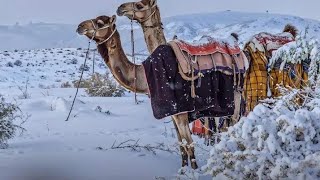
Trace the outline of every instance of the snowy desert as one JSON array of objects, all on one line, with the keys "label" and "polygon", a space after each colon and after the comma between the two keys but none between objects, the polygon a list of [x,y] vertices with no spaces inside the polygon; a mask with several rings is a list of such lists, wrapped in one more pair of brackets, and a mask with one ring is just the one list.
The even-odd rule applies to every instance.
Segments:
[{"label": "snowy desert", "polygon": [[[96,49],[96,44],[92,43],[86,64],[84,66],[87,51],[88,39],[76,34],[77,22],[73,24],[45,23],[38,22],[20,25],[0,25],[0,94],[6,103],[10,103],[19,107],[14,122],[18,127],[13,137],[1,143],[1,135],[7,128],[1,122],[7,119],[0,119],[0,180],[32,180],[39,179],[52,180],[61,179],[65,180],[136,179],[142,180],[197,179],[203,180],[212,179],[320,179],[320,80],[319,76],[320,54],[320,21],[296,16],[275,14],[267,12],[262,13],[240,12],[227,10],[222,12],[190,14],[163,18],[164,33],[169,41],[175,36],[191,43],[196,42],[206,35],[216,38],[226,38],[235,31],[239,36],[239,42],[241,49],[253,35],[261,32],[276,33],[282,32],[284,26],[289,23],[297,27],[300,39],[279,49],[270,61],[271,67],[279,57],[288,62],[301,63],[306,55],[311,62],[309,72],[310,86],[305,89],[282,89],[283,96],[263,101],[226,132],[216,134],[216,143],[212,146],[206,146],[203,138],[193,135],[196,158],[199,168],[194,170],[190,167],[181,168],[180,146],[171,116],[157,121],[153,114],[150,97],[138,93],[136,105],[133,92],[121,89],[121,97],[93,97],[88,94],[87,88],[80,88],[70,118],[66,120],[76,92],[76,86],[82,71],[84,72],[83,79],[88,80],[95,73],[104,74],[119,88],[109,69]],[[128,19],[122,17],[116,22],[125,52],[131,60],[130,23]],[[138,65],[149,56],[141,27],[137,24],[133,24]],[[297,96],[306,100],[301,104],[295,103]]]}]

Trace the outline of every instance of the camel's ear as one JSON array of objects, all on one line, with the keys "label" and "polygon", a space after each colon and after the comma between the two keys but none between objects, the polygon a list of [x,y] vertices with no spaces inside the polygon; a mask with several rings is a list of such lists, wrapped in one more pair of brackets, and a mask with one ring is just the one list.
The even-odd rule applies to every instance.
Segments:
[{"label": "camel's ear", "polygon": [[114,16],[110,17],[110,20],[109,20],[111,24],[115,24],[116,20],[116,15],[112,15]]},{"label": "camel's ear", "polygon": [[154,5],[157,5],[157,0],[150,0],[150,5],[149,3],[150,7],[156,6]]}]

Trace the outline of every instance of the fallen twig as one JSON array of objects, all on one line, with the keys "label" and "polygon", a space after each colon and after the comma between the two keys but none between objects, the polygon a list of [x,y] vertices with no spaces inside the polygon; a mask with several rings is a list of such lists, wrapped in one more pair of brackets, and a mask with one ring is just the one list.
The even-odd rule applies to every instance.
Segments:
[{"label": "fallen twig", "polygon": [[174,153],[178,155],[179,155],[177,149],[173,149],[163,143],[156,143],[156,145],[148,144],[144,145],[140,145],[139,143],[140,139],[136,140],[130,139],[117,144],[117,141],[114,141],[114,142],[111,147],[112,148],[106,149],[105,149],[101,147],[97,147],[97,150],[106,150],[113,149],[111,150],[118,149],[129,149],[132,151],[137,152],[141,152],[144,150],[148,152],[150,152],[155,155],[157,155],[157,151],[161,151],[168,152],[172,154]]}]

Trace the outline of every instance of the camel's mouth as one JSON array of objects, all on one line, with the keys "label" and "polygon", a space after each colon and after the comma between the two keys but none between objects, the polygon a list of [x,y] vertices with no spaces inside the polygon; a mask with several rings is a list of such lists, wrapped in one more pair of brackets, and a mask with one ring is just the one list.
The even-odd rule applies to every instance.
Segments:
[{"label": "camel's mouth", "polygon": [[77,33],[80,35],[86,35],[88,33],[88,29],[77,29]]},{"label": "camel's mouth", "polygon": [[124,16],[127,12],[128,14],[128,11],[120,8],[118,8],[117,13],[118,16]]}]

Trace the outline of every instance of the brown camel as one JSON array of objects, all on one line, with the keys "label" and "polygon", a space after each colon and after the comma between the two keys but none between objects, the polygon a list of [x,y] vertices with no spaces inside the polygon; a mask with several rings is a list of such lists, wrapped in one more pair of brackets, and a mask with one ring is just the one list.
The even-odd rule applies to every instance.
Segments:
[{"label": "brown camel", "polygon": [[[159,46],[166,43],[166,39],[163,30],[159,7],[157,4],[157,0],[143,0],[136,2],[130,2],[122,4],[118,7],[117,14],[120,16],[125,16],[132,20],[134,20],[138,22],[142,28],[149,53],[151,53]],[[232,120],[228,119],[229,125],[226,120],[226,122],[224,125],[223,130],[226,131],[226,126],[235,124],[240,118],[240,106],[241,92],[235,92],[235,111],[233,117],[232,115]],[[207,117],[206,119],[205,126],[205,140],[206,144],[209,145],[212,140],[212,131],[210,131],[208,126],[209,122]],[[216,127],[218,127],[219,122],[219,118],[215,118]],[[218,132],[218,129],[214,130]],[[232,36],[237,36],[236,34]],[[237,38],[239,37],[234,37]]]},{"label": "brown camel", "polygon": [[[140,2],[131,2],[125,3],[119,6],[117,13],[120,16],[126,16],[130,19],[137,21],[141,26],[143,30],[145,41],[147,45],[148,50],[150,54],[159,46],[166,43],[166,39],[163,31],[161,19],[160,12],[155,0],[144,0]],[[182,168],[188,164],[188,159],[186,149],[180,145],[180,149],[182,158]],[[177,132],[179,142],[182,142],[181,136],[179,134],[179,130],[173,119],[174,126]]]},{"label": "brown camel", "polygon": [[[115,24],[116,20],[116,16],[109,17],[107,16],[100,16],[94,19],[87,20],[79,24],[77,31],[79,34],[87,36],[87,38],[94,40],[97,44],[98,50],[107,65],[117,81],[123,86],[128,89],[134,92],[147,94],[149,92],[146,78],[144,73],[144,69],[142,65],[136,65],[130,62],[127,58],[122,48],[120,37]],[[182,166],[188,165],[188,156],[192,165],[190,166],[194,169],[198,168],[195,157],[194,152],[194,146],[189,127],[188,117],[188,113],[182,113],[177,115],[173,115],[174,123],[178,130],[177,135],[179,139],[181,152],[183,160]],[[136,87],[135,84],[135,74],[136,76]]]},{"label": "brown camel", "polygon": [[151,53],[159,46],[163,44],[166,44],[166,39],[163,31],[160,13],[160,11],[157,5],[157,1],[155,0],[143,0],[139,2],[131,2],[125,3],[119,6],[117,13],[120,16],[126,16],[130,19],[135,20],[140,24],[143,30],[145,41],[147,44],[148,51]]}]

